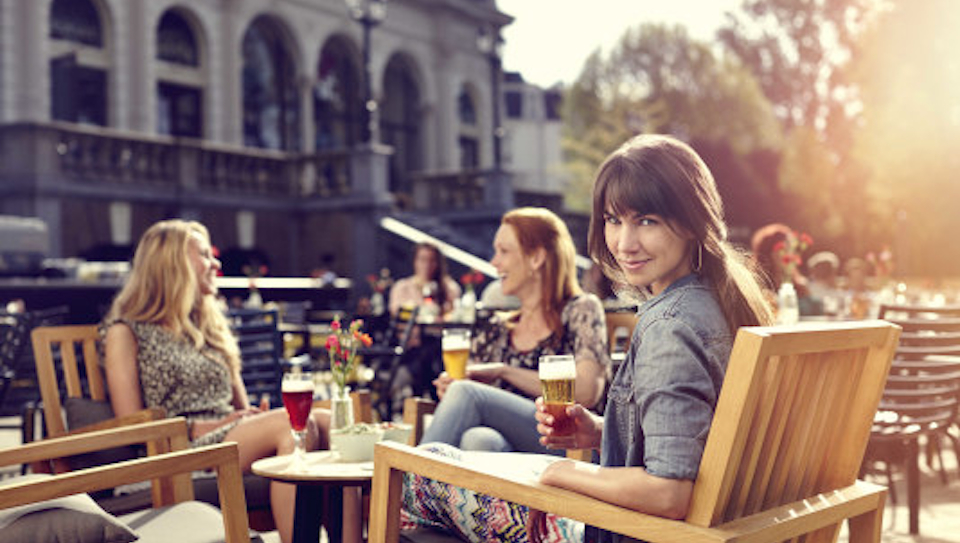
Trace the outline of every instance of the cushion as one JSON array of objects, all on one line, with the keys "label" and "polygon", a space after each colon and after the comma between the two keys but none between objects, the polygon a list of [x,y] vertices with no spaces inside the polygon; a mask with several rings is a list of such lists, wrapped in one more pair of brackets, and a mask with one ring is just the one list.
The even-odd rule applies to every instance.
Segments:
[{"label": "cushion", "polygon": [[[68,430],[74,430],[114,418],[114,414],[109,402],[92,400],[85,398],[67,398],[63,403]],[[72,470],[76,470],[124,461],[136,458],[140,456],[141,447],[136,445],[113,448],[70,457],[67,462]]]},{"label": "cushion", "polygon": [[[125,543],[137,540],[137,534],[119,520],[103,511],[88,494],[77,494],[62,498],[0,510],[0,541],[7,543],[58,543],[68,541],[78,543]],[[51,477],[50,475],[35,474],[11,479],[3,483],[20,482]]]},{"label": "cushion", "polygon": [[[211,505],[195,501],[187,501],[170,506],[131,513],[120,518],[140,535],[139,543],[222,543],[224,539],[223,519],[219,510]],[[255,533],[251,533],[252,541],[261,541]]]}]

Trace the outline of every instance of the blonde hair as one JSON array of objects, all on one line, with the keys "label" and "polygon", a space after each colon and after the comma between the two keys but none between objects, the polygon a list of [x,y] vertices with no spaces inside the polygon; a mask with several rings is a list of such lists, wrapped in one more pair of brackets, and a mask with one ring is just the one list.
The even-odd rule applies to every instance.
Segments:
[{"label": "blonde hair", "polygon": [[512,210],[506,213],[501,220],[501,224],[511,226],[515,232],[522,253],[526,256],[543,247],[545,256],[543,267],[541,298],[547,323],[556,334],[562,330],[562,311],[567,301],[582,292],[581,288],[577,280],[575,263],[576,249],[566,224],[550,210],[543,208],[526,207]]},{"label": "blonde hair", "polygon": [[108,322],[118,319],[162,325],[175,335],[183,337],[199,349],[210,347],[223,356],[214,358],[225,363],[234,373],[240,369],[239,351],[235,337],[231,333],[226,317],[214,297],[201,294],[189,256],[189,239],[197,234],[209,243],[208,230],[200,222],[172,219],[155,223],[143,235],[136,249],[130,274],[125,284],[114,300],[107,318]]},{"label": "blonde hair", "polygon": [[755,266],[748,257],[729,243],[723,216],[723,207],[711,172],[695,151],[686,144],[668,136],[640,135],[629,140],[607,158],[598,171],[594,188],[588,243],[590,255],[620,289],[642,300],[648,293],[628,285],[625,276],[605,242],[604,216],[608,211],[617,214],[630,210],[642,215],[653,214],[663,217],[672,228],[678,228],[694,236],[687,249],[692,269],[712,286],[729,327],[734,334],[740,326],[772,324],[773,320],[772,310],[763,293]]}]

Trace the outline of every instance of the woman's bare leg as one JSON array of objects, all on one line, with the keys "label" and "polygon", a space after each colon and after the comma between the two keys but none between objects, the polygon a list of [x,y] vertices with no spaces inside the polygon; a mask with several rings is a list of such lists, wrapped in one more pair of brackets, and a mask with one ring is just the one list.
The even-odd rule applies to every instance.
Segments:
[{"label": "woman's bare leg", "polygon": [[[226,434],[224,440],[238,443],[240,467],[245,472],[249,472],[254,461],[272,456],[287,455],[293,452],[294,442],[286,412],[282,409],[276,409],[249,417]],[[272,514],[281,539],[285,543],[291,543],[292,537],[296,491],[295,485],[276,482],[272,482],[270,488],[270,497]],[[329,412],[325,410],[313,410],[309,426],[306,445],[308,450],[315,450],[319,448],[328,448],[327,429],[329,425]]]}]

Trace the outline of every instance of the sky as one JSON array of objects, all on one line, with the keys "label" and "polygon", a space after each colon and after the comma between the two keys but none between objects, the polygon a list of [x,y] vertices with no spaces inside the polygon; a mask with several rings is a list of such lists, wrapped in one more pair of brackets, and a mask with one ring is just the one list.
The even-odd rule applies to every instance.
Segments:
[{"label": "sky", "polygon": [[505,70],[521,72],[525,80],[547,88],[558,82],[569,83],[576,79],[587,57],[598,47],[607,53],[628,28],[647,22],[658,22],[685,25],[693,38],[712,40],[715,31],[724,21],[724,13],[737,7],[741,0],[496,0],[499,10],[514,17],[515,21],[504,29],[503,65]]}]

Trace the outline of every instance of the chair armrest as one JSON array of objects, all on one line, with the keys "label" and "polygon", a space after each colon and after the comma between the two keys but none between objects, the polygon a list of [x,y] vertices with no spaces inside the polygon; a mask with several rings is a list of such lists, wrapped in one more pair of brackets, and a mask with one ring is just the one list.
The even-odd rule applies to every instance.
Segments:
[{"label": "chair armrest", "polygon": [[412,430],[409,444],[414,445],[419,444],[424,431],[424,417],[428,414],[432,414],[437,407],[437,403],[429,399],[415,397],[405,398],[403,410],[403,422],[412,425]]},{"label": "chair armrest", "polygon": [[859,481],[839,491],[796,502],[712,528],[644,514],[563,489],[543,485],[532,479],[520,480],[514,475],[508,478],[477,469],[454,460],[396,443],[381,442],[376,445],[370,523],[371,543],[397,542],[399,534],[399,511],[404,472],[414,473],[453,485],[583,522],[590,525],[653,543],[674,541],[711,542],[753,540],[749,536],[760,533],[777,535],[776,540],[785,539],[836,523],[846,518],[868,513],[884,501],[887,489]]},{"label": "chair armrest", "polygon": [[166,418],[165,410],[161,408],[148,408],[126,415],[106,420],[69,431],[66,435],[74,435],[108,429],[118,428],[124,426],[152,421],[162,420]]},{"label": "chair armrest", "polygon": [[[249,531],[239,458],[238,447],[235,443],[224,443],[206,447],[179,451],[57,475],[45,479],[8,484],[0,488],[0,509],[113,487],[120,485],[171,476],[175,474],[189,474],[193,470],[215,469],[217,473],[219,495],[227,543],[249,542]],[[61,449],[78,452],[89,448],[88,438],[93,436],[95,441],[120,441],[115,446],[129,440],[108,433],[62,438]],[[192,499],[192,486],[187,478],[187,484],[177,492],[172,503]],[[30,454],[48,453],[57,447],[34,447]],[[16,449],[8,449],[0,453],[9,456],[16,453]],[[145,429],[142,431],[151,432],[156,429]],[[41,441],[38,445],[49,445]]]},{"label": "chair armrest", "polygon": [[[6,449],[0,450],[0,466],[36,463],[106,449],[135,444],[146,444],[148,456],[186,449],[189,445],[186,422],[182,417],[131,425],[111,429],[97,430],[38,441]],[[180,486],[190,486],[190,474],[184,474],[157,480],[153,488],[153,500],[155,506],[171,503]]]}]

